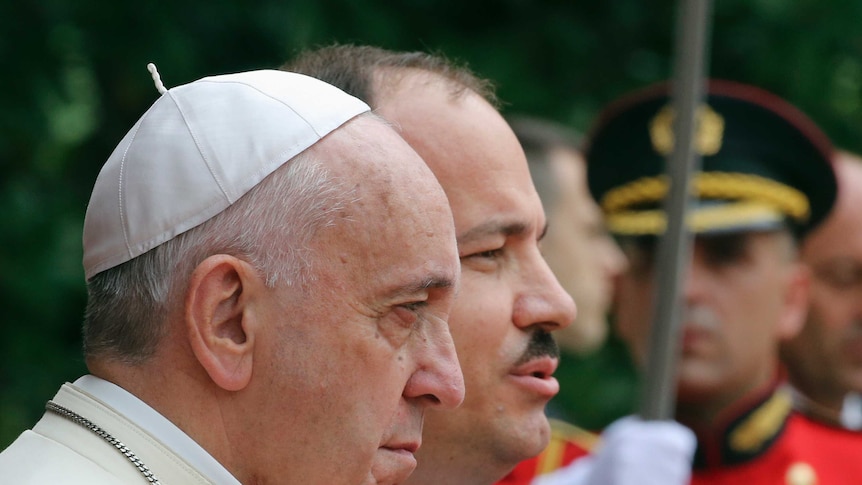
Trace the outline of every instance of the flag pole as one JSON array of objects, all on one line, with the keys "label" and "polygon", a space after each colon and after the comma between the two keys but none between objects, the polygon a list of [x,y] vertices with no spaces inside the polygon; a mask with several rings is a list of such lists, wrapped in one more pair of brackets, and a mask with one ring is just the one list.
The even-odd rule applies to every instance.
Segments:
[{"label": "flag pole", "polygon": [[669,193],[664,206],[667,217],[667,226],[657,248],[656,283],[657,292],[646,372],[642,385],[640,416],[647,420],[659,420],[672,419],[675,411],[676,383],[676,368],[680,344],[680,332],[683,302],[681,292],[691,257],[692,236],[685,221],[691,201],[690,192],[691,174],[700,171],[701,159],[694,143],[698,110],[704,96],[708,33],[710,29],[711,0],[680,0],[678,10],[673,81],[671,87],[671,101],[675,114],[673,124],[675,143],[666,168],[670,180]]}]

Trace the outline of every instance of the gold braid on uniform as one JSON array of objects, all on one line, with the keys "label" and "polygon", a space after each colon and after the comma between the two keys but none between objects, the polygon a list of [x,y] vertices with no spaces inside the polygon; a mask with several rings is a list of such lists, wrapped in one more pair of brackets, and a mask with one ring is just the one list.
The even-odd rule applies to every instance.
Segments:
[{"label": "gold braid on uniform", "polygon": [[779,390],[755,411],[742,423],[735,428],[729,437],[729,445],[736,452],[751,453],[759,451],[769,439],[775,435],[792,409],[792,400],[787,390]]},{"label": "gold braid on uniform", "polygon": [[595,434],[573,425],[556,419],[548,419],[551,426],[551,438],[549,444],[538,457],[536,471],[537,475],[546,474],[558,469],[562,467],[563,456],[567,442],[574,443],[584,449],[591,452],[599,441],[599,437]]},{"label": "gold braid on uniform", "polygon": [[[714,207],[703,207],[688,215],[687,222],[689,229],[694,232],[702,232],[707,230],[759,221],[775,216],[776,212],[773,207],[766,204],[754,202],[737,202]],[[626,211],[607,216],[606,224],[613,234],[623,235],[660,234],[664,232],[667,223],[665,213],[659,209],[643,211]]]},{"label": "gold braid on uniform", "polygon": [[[810,216],[810,205],[806,196],[797,189],[764,177],[750,174],[723,172],[700,172],[693,181],[693,192],[701,199],[736,201],[730,204],[709,208],[699,208],[688,222],[694,232],[749,221],[755,221],[770,216],[787,216],[803,223]],[[611,190],[602,197],[601,203],[610,231],[619,234],[657,234],[665,231],[666,219],[663,210],[634,210],[638,205],[659,202],[667,195],[669,185],[667,175],[643,177]]]}]

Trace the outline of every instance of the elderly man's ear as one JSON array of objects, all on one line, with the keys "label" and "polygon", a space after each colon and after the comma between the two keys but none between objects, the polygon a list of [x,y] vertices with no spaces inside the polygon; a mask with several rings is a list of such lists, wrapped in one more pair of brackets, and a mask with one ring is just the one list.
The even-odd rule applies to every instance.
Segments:
[{"label": "elderly man's ear", "polygon": [[197,359],[215,384],[228,391],[239,391],[249,384],[252,374],[255,333],[258,327],[249,306],[255,291],[263,290],[263,283],[254,270],[248,263],[229,255],[214,255],[201,262],[192,273],[188,286],[185,303],[185,318],[190,345]]}]

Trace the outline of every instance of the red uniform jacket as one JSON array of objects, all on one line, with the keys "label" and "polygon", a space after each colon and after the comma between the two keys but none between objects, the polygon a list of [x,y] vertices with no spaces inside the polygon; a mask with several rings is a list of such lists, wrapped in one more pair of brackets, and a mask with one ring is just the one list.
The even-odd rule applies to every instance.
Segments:
[{"label": "red uniform jacket", "polygon": [[719,422],[709,430],[695,430],[698,440],[692,479],[692,485],[760,484],[767,485],[839,485],[862,484],[862,434],[818,423],[791,409],[791,400],[787,389],[774,389],[768,393],[754,398],[737,413],[729,413],[730,417]]},{"label": "red uniform jacket", "polygon": [[[788,391],[777,387],[773,387],[764,392],[757,393],[730,409],[708,429],[695,430],[698,440],[693,469],[691,485],[862,485],[862,433],[825,425],[792,410]],[[534,477],[552,471],[588,454],[597,441],[593,434],[591,439],[552,439],[551,445],[538,457],[522,462],[500,484],[529,484]],[[589,433],[580,430],[581,436],[590,437]]]}]

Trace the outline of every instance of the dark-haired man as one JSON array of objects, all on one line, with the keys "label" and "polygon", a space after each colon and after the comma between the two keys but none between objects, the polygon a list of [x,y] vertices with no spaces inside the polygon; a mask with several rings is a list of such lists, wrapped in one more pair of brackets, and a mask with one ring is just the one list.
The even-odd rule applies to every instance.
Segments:
[{"label": "dark-haired man", "polygon": [[[559,390],[554,376],[559,354],[550,332],[568,326],[575,317],[575,304],[556,279],[541,254],[539,244],[548,229],[545,214],[531,179],[524,153],[510,127],[496,109],[496,100],[488,83],[443,58],[422,53],[399,53],[367,46],[344,45],[306,52],[281,68],[318,77],[368,102],[372,108],[399,128],[403,137],[421,155],[443,187],[453,211],[462,272],[461,287],[449,322],[465,379],[466,393],[464,403],[454,412],[429,412],[423,432],[423,444],[417,456],[420,464],[407,483],[422,484],[490,484],[502,478],[517,464],[544,451],[552,435],[544,410],[546,404]],[[686,463],[685,435],[680,453],[668,456],[673,465]],[[563,438],[557,442],[575,455],[584,451]],[[642,435],[650,436],[649,429],[633,424]],[[592,483],[623,483],[598,479]],[[631,429],[632,423],[623,423],[622,430]]]}]

